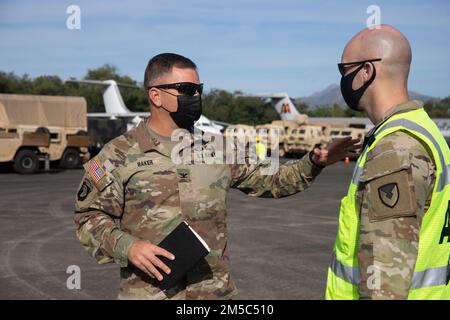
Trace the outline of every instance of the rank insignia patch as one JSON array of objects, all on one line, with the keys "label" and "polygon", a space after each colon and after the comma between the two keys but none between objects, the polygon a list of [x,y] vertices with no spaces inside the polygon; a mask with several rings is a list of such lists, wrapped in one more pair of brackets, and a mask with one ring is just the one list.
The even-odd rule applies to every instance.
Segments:
[{"label": "rank insignia patch", "polygon": [[187,169],[177,169],[177,175],[180,183],[181,182],[191,182],[190,171]]}]

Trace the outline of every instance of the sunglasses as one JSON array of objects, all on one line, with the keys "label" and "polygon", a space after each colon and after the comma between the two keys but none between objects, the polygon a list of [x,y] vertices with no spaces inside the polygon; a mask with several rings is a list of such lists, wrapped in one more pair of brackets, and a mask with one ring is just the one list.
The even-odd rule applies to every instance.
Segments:
[{"label": "sunglasses", "polygon": [[343,76],[345,75],[346,67],[354,65],[359,65],[363,64],[367,62],[372,62],[379,61],[383,60],[380,58],[376,58],[378,59],[372,59],[359,61],[342,63],[338,63],[338,68],[341,75]]},{"label": "sunglasses", "polygon": [[176,89],[179,93],[183,95],[194,96],[197,92],[201,95],[203,91],[203,83],[198,84],[189,82],[180,82],[178,83],[164,84],[153,86],[148,87],[147,89],[155,88],[162,89]]}]

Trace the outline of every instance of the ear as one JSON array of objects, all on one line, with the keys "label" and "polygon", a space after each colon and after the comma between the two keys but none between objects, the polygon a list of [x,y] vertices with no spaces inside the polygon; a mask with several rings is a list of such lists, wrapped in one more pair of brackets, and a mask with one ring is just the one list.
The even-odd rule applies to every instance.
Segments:
[{"label": "ear", "polygon": [[151,88],[147,90],[148,94],[148,97],[151,104],[158,108],[162,105],[160,93],[156,88]]},{"label": "ear", "polygon": [[367,82],[373,75],[374,71],[374,67],[372,63],[368,62],[367,61],[364,65],[363,69],[363,73],[362,73],[364,81],[365,82]]}]

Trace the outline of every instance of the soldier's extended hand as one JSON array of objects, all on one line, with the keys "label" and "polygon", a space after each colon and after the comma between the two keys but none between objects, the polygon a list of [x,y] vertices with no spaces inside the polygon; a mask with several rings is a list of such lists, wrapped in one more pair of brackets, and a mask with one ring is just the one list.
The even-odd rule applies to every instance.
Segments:
[{"label": "soldier's extended hand", "polygon": [[134,265],[142,271],[149,275],[150,277],[155,278],[155,277],[160,281],[164,278],[155,266],[156,266],[162,270],[167,274],[170,274],[171,271],[169,267],[160,260],[157,255],[166,257],[171,260],[175,259],[174,255],[164,249],[150,243],[150,242],[142,240],[137,240],[128,251],[128,260]]},{"label": "soldier's extended hand", "polygon": [[346,137],[344,138],[337,138],[328,143],[326,147],[322,149],[316,148],[314,149],[313,162],[319,165],[323,166],[327,166],[339,161],[355,152],[357,150],[361,148],[360,139],[353,139],[350,137]]}]

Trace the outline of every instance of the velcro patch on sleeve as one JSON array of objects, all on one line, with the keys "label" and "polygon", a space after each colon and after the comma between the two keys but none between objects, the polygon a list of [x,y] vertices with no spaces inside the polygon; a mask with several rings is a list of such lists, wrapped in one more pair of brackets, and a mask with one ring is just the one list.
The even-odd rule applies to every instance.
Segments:
[{"label": "velcro patch on sleeve", "polygon": [[98,158],[95,158],[85,164],[84,167],[87,173],[97,189],[100,191],[104,190],[112,181],[112,177],[110,172],[113,167],[111,163],[107,160],[103,162]]},{"label": "velcro patch on sleeve", "polygon": [[412,176],[407,170],[402,170],[371,180],[366,186],[365,199],[368,206],[369,218],[371,222],[395,218],[416,216],[417,202],[414,190]]},{"label": "velcro patch on sleeve", "polygon": [[390,150],[389,152],[385,152],[377,156],[376,158],[368,159],[364,167],[363,173],[360,178],[360,181],[365,182],[384,176],[388,174],[403,170],[409,168],[411,164],[408,154],[400,152],[396,152],[395,150]]},{"label": "velcro patch on sleeve", "polygon": [[81,202],[85,200],[89,195],[93,189],[92,183],[90,182],[88,178],[85,178],[82,183],[77,193],[77,200]]},{"label": "velcro patch on sleeve", "polygon": [[100,163],[98,159],[93,159],[89,164],[87,170],[88,173],[92,180],[96,183],[106,176],[106,169],[103,164],[104,163]]}]

